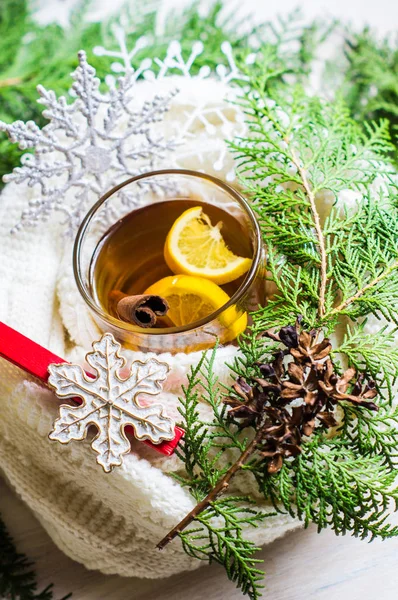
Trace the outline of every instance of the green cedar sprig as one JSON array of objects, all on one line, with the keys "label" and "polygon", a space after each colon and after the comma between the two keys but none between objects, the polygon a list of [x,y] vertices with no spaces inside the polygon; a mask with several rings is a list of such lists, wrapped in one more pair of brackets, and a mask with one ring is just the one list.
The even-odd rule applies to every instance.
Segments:
[{"label": "green cedar sprig", "polygon": [[[351,113],[358,122],[371,119],[387,118],[390,123],[391,135],[395,145],[398,146],[398,46],[396,37],[389,35],[381,39],[368,27],[359,33],[346,35],[345,55],[347,62],[344,76],[343,89],[345,97]],[[397,158],[396,149],[392,156],[395,162]]]},{"label": "green cedar sprig", "polygon": [[[32,569],[32,564],[25,555],[18,553],[11,537],[9,534],[3,521],[0,516],[0,597],[6,600],[53,600],[52,584],[48,586],[40,592],[37,591],[37,584],[34,571]],[[69,594],[60,600],[66,600],[72,596]]]},{"label": "green cedar sprig", "polygon": [[396,505],[398,498],[398,489],[394,486],[397,476],[396,470],[385,464],[384,457],[376,454],[358,454],[352,446],[351,440],[338,436],[334,439],[316,437],[304,445],[302,452],[292,464],[286,462],[280,473],[271,483],[273,487],[269,492],[274,502],[281,503],[292,516],[296,516],[307,526],[311,523],[315,523],[320,531],[328,526],[338,535],[343,535],[348,532],[363,539],[378,537],[384,539],[398,535],[398,528],[387,523],[391,501]]},{"label": "green cedar sprig", "polygon": [[[198,364],[193,368],[188,376],[188,385],[184,387],[179,410],[186,428],[185,441],[177,451],[184,464],[184,473],[175,475],[176,479],[183,485],[188,487],[196,502],[203,502],[208,492],[213,490],[219,480],[225,477],[230,465],[219,462],[226,451],[241,455],[249,446],[248,438],[242,438],[230,426],[226,418],[226,407],[222,400],[222,395],[217,378],[213,371],[217,347],[208,356],[205,352]],[[263,572],[257,567],[262,561],[253,556],[260,550],[254,543],[244,538],[244,527],[256,528],[267,518],[276,514],[267,506],[263,511],[252,498],[241,494],[224,497],[214,497],[211,503],[198,515],[191,525],[179,533],[185,551],[193,557],[210,562],[216,562],[224,566],[228,577],[232,581],[246,594],[256,600],[262,588]],[[205,399],[213,410],[214,420],[210,423],[201,419],[198,410],[199,401]],[[168,542],[169,538],[161,541],[158,546],[161,550]]]},{"label": "green cedar sprig", "polygon": [[[365,124],[365,130],[352,120],[343,101],[328,102],[318,97],[308,97],[301,85],[291,86],[275,81],[273,72],[265,67],[260,75],[253,78],[251,91],[242,102],[247,117],[249,136],[236,140],[233,145],[247,192],[258,215],[266,246],[271,279],[279,290],[279,294],[262,314],[282,319],[288,312],[291,322],[300,313],[309,327],[334,327],[339,317],[343,314],[355,319],[366,314],[382,315],[395,321],[398,292],[398,256],[395,188],[391,182],[393,172],[386,158],[391,148],[387,121]],[[342,209],[338,202],[339,195],[343,190],[360,191],[364,199],[349,209]],[[328,201],[335,204],[323,224],[319,204]],[[377,194],[370,187],[377,176],[384,179]]]},{"label": "green cedar sprig", "polygon": [[[338,535],[350,533],[363,539],[378,537],[383,539],[398,536],[398,528],[389,524],[388,518],[398,500],[397,476],[398,410],[381,399],[378,413],[346,403],[341,405],[340,424],[333,435],[320,431],[303,441],[300,455],[293,459],[285,459],[279,472],[272,475],[268,473],[266,460],[253,453],[234,471],[237,478],[240,472],[252,475],[263,498],[239,495],[215,495],[202,513],[198,511],[188,528],[177,531],[186,552],[192,556],[211,562],[216,561],[225,567],[227,575],[243,592],[253,599],[261,597],[262,579],[256,560],[256,548],[250,541],[250,529],[277,512],[288,513],[291,517],[300,519],[306,527],[313,522],[319,529],[330,528]],[[220,386],[213,372],[214,355],[203,357],[199,368],[193,369],[181,400],[181,413],[187,434],[179,455],[189,466],[189,470],[176,476],[182,484],[187,486],[198,503],[194,510],[203,502],[206,494],[211,494],[248,448],[255,432],[251,428],[241,429],[236,421],[228,418],[223,399],[232,392]],[[233,370],[246,379],[251,372],[259,376],[257,356],[264,362],[275,354],[275,345],[257,337],[254,344],[245,339],[251,351],[243,353],[234,363]],[[215,418],[211,422],[201,421],[198,409],[199,402],[209,402]],[[246,510],[253,510],[253,519],[247,518]],[[393,380],[388,369],[386,376],[391,386]],[[218,510],[220,502],[225,500],[222,513]],[[338,349],[340,355],[344,353],[343,345]],[[233,528],[228,518],[235,520]],[[253,364],[253,345],[256,359]]]},{"label": "green cedar sprig", "polygon": [[[258,432],[252,427],[239,427],[238,421],[230,417],[223,401],[234,390],[220,388],[213,374],[214,355],[203,358],[198,371],[193,371],[181,402],[186,437],[180,455],[189,467],[180,477],[191,490],[198,503],[189,520],[193,537],[200,520],[201,557],[212,561],[215,548],[211,543],[213,520],[201,519],[201,507],[210,512],[227,487],[222,485],[233,471],[234,477],[250,473],[265,501],[277,511],[286,512],[302,521],[305,526],[315,522],[319,530],[329,527],[338,535],[348,532],[362,538],[388,538],[398,535],[398,529],[387,521],[398,500],[397,473],[398,412],[392,403],[398,371],[395,330],[390,324],[397,321],[398,291],[398,208],[394,172],[389,161],[391,146],[388,122],[368,123],[364,129],[350,117],[349,110],[342,100],[330,103],[319,97],[309,97],[298,82],[295,86],[284,79],[283,70],[276,59],[260,65],[258,73],[251,74],[249,91],[242,101],[249,133],[231,144],[238,158],[242,182],[258,216],[267,253],[268,280],[274,292],[267,305],[253,314],[253,325],[240,341],[241,354],[231,366],[231,373],[247,381],[260,376],[259,364],[271,362],[278,345],[263,336],[264,330],[289,326],[302,314],[304,325],[327,337],[344,327],[346,333],[331,355],[336,373],[346,364],[376,383],[379,411],[375,414],[367,408],[342,402],[337,413],[339,423],[333,434],[318,427],[312,436],[303,439],[299,456],[284,459],[282,467],[277,473],[269,474],[268,459],[249,449]],[[247,578],[236,583],[252,599],[261,594],[260,581]],[[176,535],[194,546],[183,520],[165,539],[167,543]],[[374,336],[364,332],[365,318],[387,319]],[[199,401],[209,403],[215,416],[211,423],[200,421]],[[342,207],[338,196],[346,190],[358,193],[351,207]],[[216,555],[218,560],[224,556],[221,538]],[[320,212],[324,201],[332,205],[329,211]],[[243,507],[251,497],[237,500]]]}]

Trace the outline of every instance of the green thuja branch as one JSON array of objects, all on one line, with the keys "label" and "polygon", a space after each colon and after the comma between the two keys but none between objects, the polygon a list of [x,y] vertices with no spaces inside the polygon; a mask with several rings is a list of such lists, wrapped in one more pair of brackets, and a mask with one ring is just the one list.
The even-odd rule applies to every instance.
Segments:
[{"label": "green thuja branch", "polygon": [[[37,590],[37,585],[34,571],[32,569],[32,563],[27,559],[25,555],[18,553],[11,537],[8,532],[2,519],[0,517],[0,597],[5,600],[53,600],[52,584],[39,593]],[[62,600],[66,600],[71,597],[71,594],[63,597]]]},{"label": "green thuja branch", "polygon": [[350,449],[360,455],[367,456],[377,457],[381,460],[383,465],[387,464],[393,474],[396,470],[398,454],[398,409],[385,406],[381,406],[377,414],[368,414],[362,411],[358,411],[355,407],[345,406],[342,432],[342,436],[347,439]]},{"label": "green thuja branch", "polygon": [[[187,552],[202,559],[221,561],[230,577],[253,598],[260,595],[256,570],[254,580],[246,571],[245,580],[239,578],[239,569],[230,575],[227,556],[231,559],[230,540],[216,535],[220,516],[216,506],[225,499],[221,532],[226,531],[226,517],[233,505],[239,515],[239,507],[246,508],[250,499],[259,505],[258,493],[276,510],[300,519],[307,527],[312,522],[320,529],[331,528],[338,536],[347,532],[362,538],[387,538],[398,535],[398,529],[387,521],[398,500],[396,447],[398,416],[392,402],[398,373],[398,356],[395,345],[396,330],[389,324],[398,322],[398,208],[394,175],[388,156],[392,148],[387,121],[358,126],[341,98],[332,104],[319,97],[309,97],[300,85],[287,80],[276,56],[250,73],[250,87],[240,102],[246,115],[247,135],[234,141],[230,148],[236,153],[243,185],[257,213],[267,254],[268,282],[273,289],[265,307],[252,314],[253,326],[240,340],[240,352],[231,366],[231,373],[238,377],[229,388],[220,388],[213,373],[214,353],[210,359],[204,356],[198,368],[192,372],[180,404],[187,435],[180,454],[186,464],[186,473],[180,476],[189,486],[198,504],[158,545],[162,548],[176,536],[180,537]],[[231,487],[244,473],[257,487],[256,500],[249,496],[245,499],[232,495]],[[254,523],[242,521],[239,535],[235,527],[233,560],[246,560],[246,545],[239,548],[238,540]],[[386,320],[375,335],[366,334],[366,317]],[[212,419],[200,417],[200,407],[207,405],[212,409]],[[343,329],[343,334],[333,348],[328,336]]]},{"label": "green thuja branch", "polygon": [[352,444],[349,438],[326,439],[320,436],[305,444],[299,457],[291,464],[285,463],[283,473],[276,476],[273,486],[273,500],[281,502],[287,511],[304,522],[305,526],[315,522],[319,531],[327,527],[332,528],[336,534],[351,533],[362,538],[369,537],[379,537],[383,539],[398,535],[398,528],[386,523],[389,513],[390,502],[396,503],[398,499],[398,488],[394,485],[397,474],[384,460],[383,455],[378,455],[374,452],[361,454]]},{"label": "green thuja branch", "polygon": [[[188,378],[188,385],[184,387],[179,410],[183,418],[186,431],[182,445],[177,452],[184,463],[185,475],[175,475],[179,482],[188,487],[198,504],[192,512],[160,541],[157,547],[162,550],[177,534],[181,539],[185,550],[190,556],[223,565],[229,578],[246,594],[254,600],[259,597],[263,572],[257,568],[261,561],[253,556],[259,549],[256,545],[244,537],[244,529],[256,527],[273,514],[270,510],[262,511],[253,499],[244,495],[230,495],[226,497],[218,498],[229,487],[229,482],[237,471],[244,466],[246,458],[252,454],[254,443],[241,435],[237,427],[232,428],[226,418],[227,407],[222,401],[222,392],[213,370],[216,353],[216,348],[210,355],[204,354],[197,366],[192,368]],[[199,403],[204,401],[212,408],[213,420],[207,421],[200,420]],[[231,461],[223,460],[227,452],[231,452]]]},{"label": "green thuja branch", "polygon": [[[259,599],[264,573],[257,567],[262,560],[254,558],[254,554],[261,549],[244,537],[243,526],[257,527],[264,520],[264,515],[251,507],[246,499],[246,505],[240,496],[216,500],[195,518],[195,526],[191,529],[187,529],[179,534],[185,551],[192,557],[210,562],[216,562],[225,568],[228,578],[235,583],[247,595],[254,600]],[[222,524],[217,526],[217,521]]]},{"label": "green thuja branch", "polygon": [[[396,38],[390,35],[381,40],[368,27],[360,33],[348,36],[346,43],[345,54],[347,62],[343,86],[343,92],[352,115],[359,123],[376,118],[389,118],[392,137],[396,146],[398,145],[398,46]],[[393,157],[396,162],[397,155],[396,148]]]},{"label": "green thuja branch", "polygon": [[[315,523],[320,531],[328,526],[338,535],[349,532],[362,538],[388,538],[398,535],[398,529],[387,522],[391,507],[398,501],[397,474],[398,412],[379,398],[379,412],[373,413],[376,407],[370,400],[377,395],[372,384],[363,386],[361,377],[351,385],[352,393],[344,394],[355,371],[349,369],[340,377],[323,368],[331,346],[327,339],[317,344],[316,337],[289,326],[281,329],[279,339],[291,350],[284,355],[294,359],[283,367],[277,336],[271,333],[265,337],[251,331],[241,342],[241,352],[231,369],[239,376],[232,388],[220,388],[213,371],[216,350],[209,356],[205,354],[189,376],[180,409],[187,435],[179,452],[186,465],[185,475],[176,477],[190,488],[197,504],[157,545],[161,550],[178,535],[187,553],[198,559],[218,562],[224,566],[230,579],[252,598],[259,598],[261,575],[255,555],[257,548],[246,537],[248,531],[273,513],[259,509],[264,501],[274,506],[277,512],[287,512],[305,524]],[[364,360],[376,370],[382,359],[376,358],[391,345],[392,337],[373,346],[365,334],[364,342],[350,358],[354,336],[351,331],[332,356],[347,356],[352,363],[362,365]],[[253,478],[264,499],[232,495],[230,487],[234,478],[239,478],[243,472]],[[392,367],[397,358],[384,359],[385,370],[378,382],[379,390],[392,388],[396,372]],[[292,413],[281,407],[305,394],[316,394],[316,402],[308,413],[311,395],[299,409],[297,404]],[[199,408],[207,404],[212,408],[213,419],[201,420]],[[300,372],[308,382],[312,382],[311,368],[321,383],[299,386]],[[337,421],[333,415],[336,402],[340,402]],[[296,436],[303,425],[302,437]],[[325,429],[335,427],[332,434]]]},{"label": "green thuja branch", "polygon": [[343,354],[348,360],[349,364],[355,367],[357,371],[361,372],[366,371],[372,377],[381,393],[387,396],[389,403],[393,402],[394,394],[394,389],[398,376],[398,361],[397,330],[386,327],[381,328],[376,334],[367,334],[363,328],[366,323],[358,324],[355,328],[351,326],[347,330],[343,341],[334,354]]},{"label": "green thuja branch", "polygon": [[[264,311],[265,323],[269,314],[280,318],[302,314],[310,327],[333,327],[337,317],[343,314],[355,318],[369,314],[382,315],[395,320],[398,281],[396,275],[398,264],[396,190],[389,183],[392,171],[385,156],[391,149],[387,122],[366,124],[365,131],[350,118],[347,108],[341,100],[331,103],[319,98],[308,97],[300,85],[293,87],[273,79],[272,72],[265,67],[258,76],[253,76],[251,90],[241,102],[247,116],[249,135],[234,142],[231,147],[236,153],[247,192],[251,197],[258,216],[267,250],[270,279],[280,291]],[[346,190],[362,193],[362,199],[347,210],[339,206],[339,196]],[[377,178],[384,178],[384,187],[377,193],[370,187]],[[338,203],[327,215],[327,203],[332,204]],[[255,319],[262,319],[260,310]]]}]

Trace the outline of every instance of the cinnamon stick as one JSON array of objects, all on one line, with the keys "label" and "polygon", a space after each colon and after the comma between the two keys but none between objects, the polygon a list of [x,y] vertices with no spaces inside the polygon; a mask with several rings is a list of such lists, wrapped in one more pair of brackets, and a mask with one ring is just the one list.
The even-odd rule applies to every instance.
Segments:
[{"label": "cinnamon stick", "polygon": [[116,303],[116,311],[119,318],[124,321],[145,328],[153,327],[156,325],[157,317],[165,316],[169,308],[167,301],[160,296],[154,295],[133,295],[129,296],[118,290],[113,290],[110,295],[111,301]]}]

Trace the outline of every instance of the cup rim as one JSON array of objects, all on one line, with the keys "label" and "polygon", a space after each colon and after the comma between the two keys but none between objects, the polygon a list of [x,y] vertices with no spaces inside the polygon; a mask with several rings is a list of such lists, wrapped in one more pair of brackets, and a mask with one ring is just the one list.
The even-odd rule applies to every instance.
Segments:
[{"label": "cup rim", "polygon": [[[89,210],[85,216],[77,232],[73,249],[73,269],[75,281],[79,291],[86,303],[97,316],[110,325],[126,332],[142,335],[170,335],[195,330],[213,321],[230,307],[236,305],[250,287],[254,280],[261,262],[262,252],[262,241],[260,227],[253,210],[247,200],[234,188],[220,179],[208,174],[188,169],[164,169],[146,172],[128,179],[118,184],[102,195],[99,199]],[[110,315],[94,302],[92,297],[88,292],[82,276],[80,258],[82,247],[87,229],[98,209],[114,194],[124,187],[148,177],[165,176],[163,175],[181,175],[210,181],[234,198],[244,210],[249,219],[253,229],[254,237],[252,264],[241,285],[225,304],[205,318],[183,326],[163,328],[141,328],[118,319]]]}]

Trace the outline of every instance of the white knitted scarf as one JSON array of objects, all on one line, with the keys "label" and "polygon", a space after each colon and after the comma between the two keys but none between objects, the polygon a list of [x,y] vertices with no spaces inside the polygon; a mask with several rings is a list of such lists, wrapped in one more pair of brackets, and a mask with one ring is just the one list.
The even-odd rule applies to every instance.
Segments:
[{"label": "white knitted scarf", "polygon": [[[89,568],[122,575],[155,578],[198,567],[201,563],[185,555],[178,539],[160,553],[155,545],[194,505],[194,499],[168,473],[183,468],[177,457],[166,458],[137,442],[122,467],[107,475],[97,464],[87,442],[73,443],[66,446],[50,442],[47,437],[57,413],[59,402],[51,392],[5,361],[0,359],[0,467],[6,478],[31,509],[57,545],[68,555]],[[0,197],[0,319],[67,360],[82,360],[99,334],[79,295],[73,278],[71,262],[71,244],[66,244],[59,225],[54,222],[11,236],[9,230],[19,219],[21,211],[35,192],[28,186],[8,184]],[[217,160],[227,124],[230,132],[240,128],[236,113],[224,100],[226,87],[211,80],[196,83],[182,79],[178,83],[180,91],[164,124],[166,133],[169,120],[183,119],[184,110],[201,94],[203,100],[215,109],[211,136],[198,119],[195,135],[187,140],[180,152],[180,166],[202,170],[225,178],[234,165],[225,148],[222,164]],[[198,360],[198,353],[187,355],[160,355],[161,360],[169,362],[171,370],[160,400],[166,405],[169,416],[175,416],[179,392],[189,367]],[[281,515],[266,520],[260,528],[247,530],[247,536],[258,544],[268,543],[298,525],[289,516]],[[230,362],[236,351],[232,346],[218,349],[216,371],[221,381],[226,382],[230,375],[225,363]],[[247,477],[236,478],[235,491],[256,492],[253,482]],[[144,81],[139,87],[139,100],[144,99],[150,91]],[[202,405],[201,410],[205,418],[210,409]],[[128,352],[130,359],[142,354]]]}]

